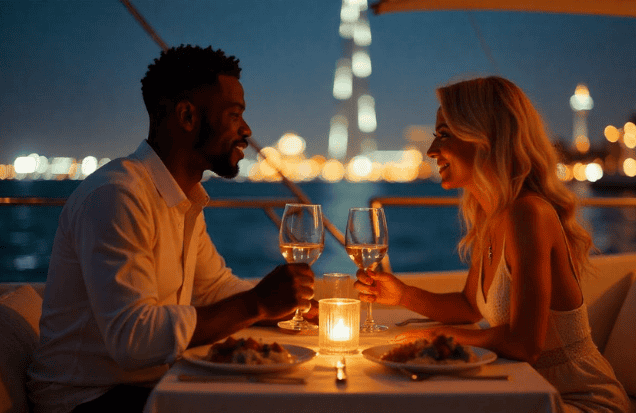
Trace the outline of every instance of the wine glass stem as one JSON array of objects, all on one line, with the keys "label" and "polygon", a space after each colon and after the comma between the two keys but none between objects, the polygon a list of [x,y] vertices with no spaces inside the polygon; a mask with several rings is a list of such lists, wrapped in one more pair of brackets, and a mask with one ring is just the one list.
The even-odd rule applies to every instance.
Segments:
[{"label": "wine glass stem", "polygon": [[[375,324],[372,313],[372,303],[367,301],[366,306],[366,310],[367,308],[366,315],[366,319],[364,325],[370,326]],[[363,268],[364,272],[366,273],[368,269],[369,268]]]},{"label": "wine glass stem", "polygon": [[368,302],[367,303],[367,314],[365,322],[365,324],[370,325],[375,324],[372,313],[372,303]]},{"label": "wine glass stem", "polygon": [[293,321],[297,322],[301,322],[305,320],[304,319],[301,313],[300,309],[297,308],[294,315],[293,320]]}]

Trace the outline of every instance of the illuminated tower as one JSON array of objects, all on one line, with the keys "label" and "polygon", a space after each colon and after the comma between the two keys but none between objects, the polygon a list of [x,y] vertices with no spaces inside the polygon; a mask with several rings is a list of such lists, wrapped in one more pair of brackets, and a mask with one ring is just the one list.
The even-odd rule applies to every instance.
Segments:
[{"label": "illuminated tower", "polygon": [[581,153],[586,153],[590,147],[590,143],[588,135],[587,122],[587,114],[593,107],[593,101],[590,96],[588,88],[583,84],[578,84],[573,95],[570,99],[570,105],[574,113],[573,128],[573,146]]},{"label": "illuminated tower", "polygon": [[371,73],[371,60],[367,49],[371,43],[371,33],[369,23],[366,16],[368,7],[367,0],[342,0],[341,15],[339,34],[342,39],[343,49],[343,56],[337,61],[334,78],[333,95],[339,102],[337,114],[331,118],[328,148],[328,157],[343,160],[350,158],[358,154],[371,152],[377,149],[374,133],[376,129],[375,101],[367,90],[367,80]]}]

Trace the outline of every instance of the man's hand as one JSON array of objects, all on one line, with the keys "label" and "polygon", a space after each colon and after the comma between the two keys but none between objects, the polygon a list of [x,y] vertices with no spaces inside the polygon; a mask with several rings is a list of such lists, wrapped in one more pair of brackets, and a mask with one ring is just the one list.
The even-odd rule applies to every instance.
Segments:
[{"label": "man's hand", "polygon": [[311,307],[307,313],[303,313],[303,318],[308,321],[315,324],[319,324],[319,302],[313,299],[311,301]]},{"label": "man's hand", "polygon": [[263,278],[254,288],[257,298],[257,303],[259,311],[265,319],[280,319],[294,312],[297,307],[305,307],[309,306],[310,301],[314,294],[314,274],[308,264],[296,263],[298,264],[286,264],[277,267]]}]

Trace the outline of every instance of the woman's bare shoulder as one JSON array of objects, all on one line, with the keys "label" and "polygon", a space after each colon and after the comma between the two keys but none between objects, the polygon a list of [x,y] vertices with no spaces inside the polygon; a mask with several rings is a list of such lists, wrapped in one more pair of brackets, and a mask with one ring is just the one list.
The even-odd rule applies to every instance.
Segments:
[{"label": "woman's bare shoulder", "polygon": [[560,234],[560,230],[556,231],[560,225],[556,214],[549,203],[535,196],[524,196],[515,200],[507,210],[503,225],[506,241],[505,256],[513,277],[517,274],[523,279],[527,277],[534,277],[538,274],[546,275],[546,271],[541,271],[537,264],[550,262],[550,252],[557,241],[556,234]]},{"label": "woman's bare shoulder", "polygon": [[520,231],[525,234],[540,232],[542,237],[555,231],[553,230],[560,227],[560,223],[555,210],[549,202],[537,195],[531,193],[522,195],[513,201],[509,208],[504,211],[502,222],[507,231]]},{"label": "woman's bare shoulder", "polygon": [[505,212],[507,218],[514,221],[521,220],[538,220],[545,221],[549,223],[555,223],[559,219],[553,206],[545,199],[538,195],[532,193],[528,193],[520,196],[513,201],[510,206]]}]

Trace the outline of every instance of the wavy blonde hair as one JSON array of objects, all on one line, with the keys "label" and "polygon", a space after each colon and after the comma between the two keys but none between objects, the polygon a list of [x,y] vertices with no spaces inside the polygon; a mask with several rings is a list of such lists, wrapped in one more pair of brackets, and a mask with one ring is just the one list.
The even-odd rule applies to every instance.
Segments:
[{"label": "wavy blonde hair", "polygon": [[484,251],[487,232],[497,216],[510,206],[524,188],[540,194],[554,207],[564,228],[576,273],[581,274],[590,267],[589,252],[592,247],[591,237],[577,220],[578,199],[557,177],[557,153],[549,139],[542,118],[524,92],[512,82],[499,77],[488,77],[462,81],[440,88],[436,91],[441,110],[452,133],[458,138],[476,145],[473,175],[476,186],[494,209],[490,214],[485,211],[470,191],[464,191],[460,203],[460,210],[465,228],[465,234],[458,245],[461,258],[476,257]]}]

